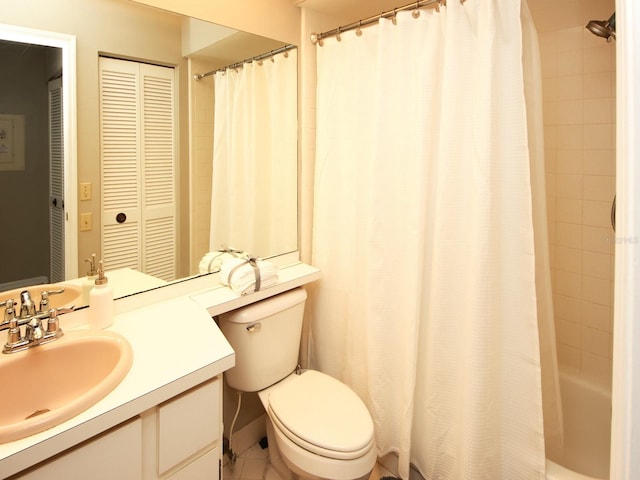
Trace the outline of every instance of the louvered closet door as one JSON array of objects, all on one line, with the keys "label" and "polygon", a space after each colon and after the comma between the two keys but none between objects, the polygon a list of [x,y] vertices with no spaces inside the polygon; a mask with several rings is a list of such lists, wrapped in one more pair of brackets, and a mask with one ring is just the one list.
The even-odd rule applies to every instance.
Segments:
[{"label": "louvered closet door", "polygon": [[175,160],[176,154],[174,119],[174,69],[143,64],[140,67],[142,79],[142,144],[143,192],[142,196],[143,236],[145,245],[143,251],[143,266],[145,273],[167,280],[173,280],[176,276],[176,212]]},{"label": "louvered closet door", "polygon": [[49,82],[49,166],[50,170],[49,175],[50,249],[50,266],[49,281],[56,282],[65,280],[65,258],[64,254],[65,236],[64,184],[63,176],[64,164],[62,99],[62,79],[58,78]]},{"label": "louvered closet door", "polygon": [[174,69],[120,60],[100,58],[101,137],[103,210],[102,255],[107,269],[129,267],[166,280],[175,280],[176,265],[175,198],[175,138]]}]

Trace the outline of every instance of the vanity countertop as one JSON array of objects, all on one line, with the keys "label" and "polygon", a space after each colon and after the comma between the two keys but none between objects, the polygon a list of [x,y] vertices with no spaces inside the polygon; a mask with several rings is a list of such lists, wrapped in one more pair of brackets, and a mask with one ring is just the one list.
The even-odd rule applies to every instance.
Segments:
[{"label": "vanity countertop", "polygon": [[[139,305],[141,296],[124,309],[120,300],[116,302],[116,315],[112,326],[107,329],[126,337],[133,350],[133,363],[129,372],[119,385],[99,402],[75,417],[47,430],[22,439],[0,445],[0,478],[4,478],[31,466],[129,419],[231,368],[235,363],[235,354],[211,316],[243,306],[317,279],[320,271],[303,264],[290,268],[283,269],[279,284],[267,290],[244,296],[238,296],[227,288],[211,288],[211,279],[193,281],[191,289],[183,283],[173,288],[169,286],[148,293],[144,305]],[[85,328],[89,308],[61,316],[61,327],[68,330]],[[25,380],[37,382],[36,374],[33,379]]]},{"label": "vanity countertop", "polygon": [[[207,311],[188,297],[180,297],[117,315],[114,319],[113,325],[106,329],[120,334],[128,340],[133,350],[133,362],[129,372],[118,386],[99,402],[75,417],[57,426],[22,439],[0,445],[0,479],[9,476],[102,432],[231,368],[235,362],[234,352]],[[31,379],[24,380],[37,383],[37,374]]]}]

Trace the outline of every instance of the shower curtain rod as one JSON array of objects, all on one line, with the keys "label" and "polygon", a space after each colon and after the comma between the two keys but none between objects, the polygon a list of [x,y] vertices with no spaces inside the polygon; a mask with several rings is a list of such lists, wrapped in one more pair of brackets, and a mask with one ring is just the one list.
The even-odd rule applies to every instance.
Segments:
[{"label": "shower curtain rod", "polygon": [[[320,33],[313,33],[310,35],[312,43],[322,46],[322,39],[334,36],[339,37],[340,34],[350,30],[356,29],[373,24],[383,18],[393,18],[398,12],[406,10],[414,9],[416,10],[422,7],[435,6],[436,10],[441,6],[446,6],[446,0],[420,0],[398,8],[375,15],[329,31]],[[466,0],[459,0],[461,4],[464,4]]]},{"label": "shower curtain rod", "polygon": [[196,73],[192,76],[197,81],[203,78],[213,75],[218,72],[224,71],[228,69],[240,68],[243,64],[248,63],[255,61],[259,61],[266,58],[272,57],[280,53],[296,48],[297,45],[289,44],[274,50],[269,51],[269,52],[252,57],[239,62],[234,63],[234,64],[201,74]]}]

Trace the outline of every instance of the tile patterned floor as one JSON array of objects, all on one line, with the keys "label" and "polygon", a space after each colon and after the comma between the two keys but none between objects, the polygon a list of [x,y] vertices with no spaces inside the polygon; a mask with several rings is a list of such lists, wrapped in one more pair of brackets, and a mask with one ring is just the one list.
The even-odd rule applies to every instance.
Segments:
[{"label": "tile patterned floor", "polygon": [[[234,465],[229,462],[229,458],[225,456],[223,471],[223,480],[263,480],[268,464],[268,449],[262,449],[258,443],[238,456]],[[393,476],[387,469],[378,464],[372,473],[370,480],[377,480],[385,476]]]}]

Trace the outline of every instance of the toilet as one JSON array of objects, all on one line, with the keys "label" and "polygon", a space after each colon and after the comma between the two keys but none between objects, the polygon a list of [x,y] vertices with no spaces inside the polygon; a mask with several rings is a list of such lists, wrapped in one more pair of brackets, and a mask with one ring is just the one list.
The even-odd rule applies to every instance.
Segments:
[{"label": "toilet", "polygon": [[[377,456],[372,419],[365,405],[355,392],[335,378],[315,370],[297,371],[298,358],[306,293],[304,289],[298,288],[219,316],[219,326],[236,353],[236,366],[224,373],[229,387],[242,392],[257,392],[267,414],[267,431],[271,463],[283,478],[346,480],[366,479],[374,467]],[[281,457],[288,471],[282,472],[277,465]]]}]

